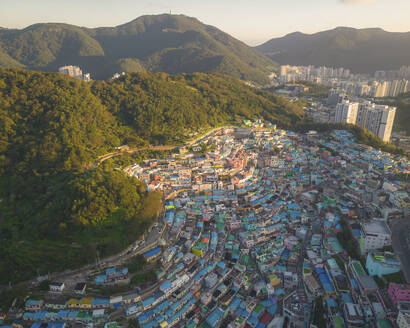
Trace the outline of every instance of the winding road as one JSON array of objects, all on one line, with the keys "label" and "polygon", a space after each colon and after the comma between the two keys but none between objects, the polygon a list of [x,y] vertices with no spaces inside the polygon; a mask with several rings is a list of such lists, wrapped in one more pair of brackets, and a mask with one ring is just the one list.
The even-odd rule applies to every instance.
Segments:
[{"label": "winding road", "polygon": [[161,151],[172,150],[180,146],[163,146],[165,145],[159,146],[155,146],[149,145],[149,146],[138,148],[130,148],[122,150],[115,152],[111,152],[98,157],[97,161],[92,165],[91,164],[91,168],[93,168],[97,167],[106,160],[107,160],[114,157],[122,155],[126,153],[130,154],[135,153],[141,151],[148,150]]},{"label": "winding road", "polygon": [[234,126],[223,126],[221,127],[214,128],[202,135],[198,137],[193,140],[186,143],[182,146],[170,145],[163,145],[155,146],[151,145],[143,147],[137,148],[125,148],[121,150],[114,152],[107,153],[98,157],[96,162],[88,167],[93,168],[97,167],[106,160],[126,153],[130,154],[146,150],[162,151],[171,150],[182,147],[190,146],[200,141],[209,135],[213,133],[218,130],[226,128],[234,128]]}]

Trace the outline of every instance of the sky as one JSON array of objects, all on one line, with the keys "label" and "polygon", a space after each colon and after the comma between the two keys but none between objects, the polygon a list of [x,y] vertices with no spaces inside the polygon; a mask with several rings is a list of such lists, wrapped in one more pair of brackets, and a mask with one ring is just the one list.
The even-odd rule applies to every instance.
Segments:
[{"label": "sky", "polygon": [[35,23],[54,22],[60,22],[89,27],[114,26],[128,22],[142,15],[159,14],[163,13],[182,14],[195,17],[207,24],[212,25],[251,45],[257,45],[274,37],[278,37],[297,31],[312,33],[340,26],[347,26],[359,28],[370,27],[380,27],[388,31],[397,32],[410,31],[410,0],[0,0],[0,26],[8,28],[23,28]]}]

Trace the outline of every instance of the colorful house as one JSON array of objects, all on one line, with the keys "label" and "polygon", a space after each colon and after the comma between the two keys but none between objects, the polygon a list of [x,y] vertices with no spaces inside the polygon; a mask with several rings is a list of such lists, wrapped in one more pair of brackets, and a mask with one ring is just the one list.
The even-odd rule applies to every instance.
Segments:
[{"label": "colorful house", "polygon": [[381,278],[383,274],[384,275],[395,273],[401,271],[401,262],[395,258],[393,254],[389,253],[370,252],[367,256],[366,265],[368,271],[371,276],[375,276],[376,275]]},{"label": "colorful house", "polygon": [[158,257],[159,257],[161,253],[161,249],[157,247],[148,251],[143,254],[144,257],[147,262],[150,262],[154,260]]},{"label": "colorful house", "polygon": [[398,302],[410,302],[410,286],[409,284],[405,285],[402,285],[394,283],[390,283],[389,285],[388,292],[390,298],[396,307]]}]

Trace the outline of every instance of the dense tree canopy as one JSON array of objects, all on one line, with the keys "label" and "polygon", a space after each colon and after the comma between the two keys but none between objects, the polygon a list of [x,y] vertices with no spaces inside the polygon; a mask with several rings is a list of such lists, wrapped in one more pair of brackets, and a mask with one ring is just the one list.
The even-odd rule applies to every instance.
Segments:
[{"label": "dense tree canopy", "polygon": [[78,80],[65,78],[58,74],[44,74],[21,70],[8,70],[0,69],[0,173],[39,174],[78,168],[84,163],[95,158],[97,154],[105,151],[120,143],[120,132],[114,119],[101,103],[99,99],[92,94],[87,84]]},{"label": "dense tree canopy", "polygon": [[95,82],[92,86],[92,92],[99,97],[104,105],[126,125],[137,132],[139,136],[153,143],[161,144],[184,140],[185,136],[190,132],[195,131],[200,127],[211,127],[220,124],[234,123],[249,118],[262,118],[285,127],[290,127],[304,118],[304,112],[299,106],[291,103],[266,91],[251,88],[239,81],[229,77],[220,75],[199,73],[178,75],[173,76],[162,73],[139,73],[125,76],[117,80],[106,82]]},{"label": "dense tree canopy", "polygon": [[144,184],[106,166],[90,169],[98,156],[126,143],[135,145],[158,144],[181,142],[198,129],[236,122],[246,118],[266,118],[288,126],[304,117],[300,108],[268,93],[251,88],[239,81],[220,75],[195,74],[171,76],[162,73],[154,74],[144,73],[128,75],[118,80],[86,83],[57,73],[44,73],[15,69],[0,69],[0,259],[0,283],[23,280],[37,275],[94,262],[98,250],[100,257],[117,252],[127,246],[146,230],[161,208],[161,193],[148,193]]},{"label": "dense tree canopy", "polygon": [[2,260],[0,264],[0,281],[5,282],[9,279],[18,280],[29,277],[38,272],[45,273],[51,271],[56,271],[94,261],[97,249],[102,257],[119,251],[133,241],[146,230],[160,210],[161,194],[147,193],[145,185],[134,178],[129,177],[120,172],[96,169],[85,172],[67,172],[44,176],[35,176],[27,179],[20,176],[3,176],[0,180],[1,215],[0,234],[0,256]]},{"label": "dense tree canopy", "polygon": [[407,136],[410,136],[410,92],[402,94],[394,98],[386,99],[380,99],[381,102],[396,107],[396,113],[393,128],[394,132],[405,132]]}]

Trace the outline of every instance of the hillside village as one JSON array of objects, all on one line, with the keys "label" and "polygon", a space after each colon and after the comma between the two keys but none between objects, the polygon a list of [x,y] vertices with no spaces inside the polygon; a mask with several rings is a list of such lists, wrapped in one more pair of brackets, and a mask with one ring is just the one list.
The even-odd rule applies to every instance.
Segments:
[{"label": "hillside village", "polygon": [[[188,147],[180,147],[179,152],[168,158],[148,160],[125,168],[124,172],[145,182],[150,190],[162,190],[166,199],[164,215],[154,228],[158,238],[130,250],[125,261],[119,266],[98,268],[76,278],[75,284],[60,278],[51,282],[48,291],[40,295],[28,295],[20,307],[16,305],[2,316],[5,323],[2,327],[62,328],[74,326],[92,326],[112,328],[127,325],[126,321],[140,327],[233,327],[410,327],[410,294],[409,183],[399,178],[409,172],[409,162],[406,158],[385,153],[357,143],[349,132],[339,130],[323,135],[313,131],[303,134],[277,129],[275,125],[246,121],[243,127],[218,129]],[[144,265],[155,269],[155,276],[152,282],[136,284],[126,262],[136,254],[144,258]],[[129,285],[128,290],[103,296],[88,287]]]}]

